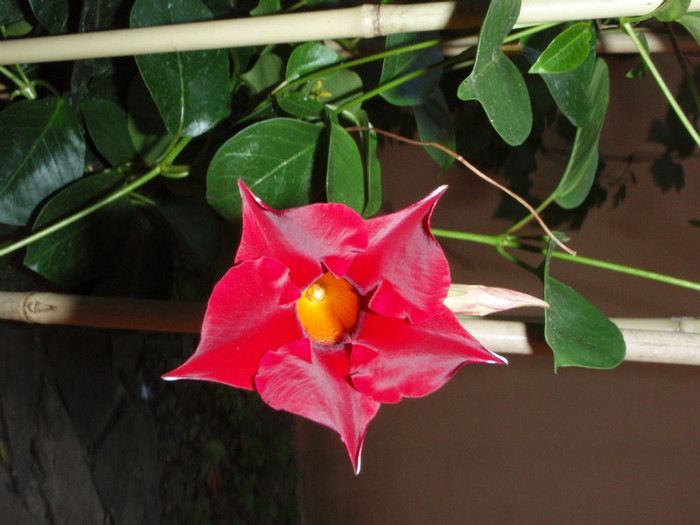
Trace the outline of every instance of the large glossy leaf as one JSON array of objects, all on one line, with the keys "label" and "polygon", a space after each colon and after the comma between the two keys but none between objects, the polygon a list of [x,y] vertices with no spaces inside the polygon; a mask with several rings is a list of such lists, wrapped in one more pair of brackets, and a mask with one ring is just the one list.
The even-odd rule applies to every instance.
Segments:
[{"label": "large glossy leaf", "polygon": [[57,189],[82,176],[84,167],[85,145],[73,112],[61,98],[47,98],[40,100],[24,101],[8,106],[0,115],[0,160],[0,222],[15,225],[24,225],[38,204]]},{"label": "large glossy leaf", "polygon": [[18,5],[16,0],[0,0],[0,25],[8,25],[23,20],[23,14]]},{"label": "large glossy leaf", "polygon": [[[540,74],[558,107],[574,126],[580,127],[589,120],[591,113],[591,105],[587,99],[585,91],[591,80],[596,59],[596,42],[595,35],[591,32],[591,38],[588,43],[589,51],[584,61],[578,66],[573,69],[560,73],[546,73]],[[542,51],[547,48],[552,37],[550,32],[545,32],[534,35],[521,43],[523,54],[530,63],[534,64],[541,55]]]},{"label": "large glossy leaf", "polygon": [[69,4],[68,0],[29,0],[29,3],[36,18],[43,27],[53,34],[65,33],[67,31],[69,12]]},{"label": "large glossy leaf", "polygon": [[[136,61],[142,76],[157,106],[169,132],[194,137],[206,132],[228,115],[229,81],[229,61],[225,50],[207,50],[201,51],[179,52],[137,56]],[[212,13],[198,0],[184,0],[177,2],[162,2],[158,0],[137,0],[132,8],[130,22],[132,27],[140,27],[210,19]]]},{"label": "large glossy leaf", "polygon": [[[119,250],[129,233],[133,210],[128,197],[122,197],[92,214],[30,245],[24,260],[25,265],[51,281],[64,286],[72,286],[88,281],[104,271],[105,267]],[[124,182],[124,176],[117,172],[105,172],[76,181],[48,201],[39,214],[32,229],[38,230],[51,223],[83,208],[117,188]]]},{"label": "large glossy leaf", "polygon": [[193,264],[200,268],[209,268],[216,259],[219,247],[219,231],[216,216],[205,203],[196,201],[189,196],[183,197],[173,197],[159,203],[158,210],[169,225],[172,235],[178,247],[178,254],[183,256]]},{"label": "large glossy leaf", "polygon": [[277,118],[263,121],[249,126],[227,141],[217,152],[211,162],[207,174],[207,201],[224,217],[232,221],[240,217],[241,205],[237,182],[240,177],[256,195],[273,208],[285,208],[307,204],[310,199],[310,186],[315,154],[322,128],[305,122],[284,118]]},{"label": "large glossy leaf", "polygon": [[363,176],[362,160],[356,143],[347,131],[337,123],[332,123],[331,128],[327,169],[326,188],[327,198],[331,202],[343,203],[360,214],[363,210],[365,203],[365,190]]},{"label": "large glossy leaf", "polygon": [[[380,80],[381,84],[394,80],[402,76],[433,65],[440,62],[443,56],[439,46],[432,46],[427,48],[391,56],[384,59]],[[441,69],[434,69],[411,80],[393,88],[382,92],[381,96],[390,103],[399,106],[412,106],[426,102],[438,84],[441,76]],[[388,36],[386,40],[386,49],[392,49],[436,38],[434,33],[402,33]]]},{"label": "large glossy leaf", "polygon": [[124,5],[123,0],[91,0],[83,3],[80,24],[80,31],[84,32],[104,29],[108,29],[116,27],[119,14]]},{"label": "large glossy leaf", "polygon": [[598,143],[608,105],[609,93],[609,78],[607,66],[604,60],[598,59],[595,66],[593,77],[586,91],[587,96],[592,108],[589,121],[577,130],[573,148],[566,170],[555,192],[557,204],[568,209],[573,208],[581,204],[588,194],[593,183],[598,161]]},{"label": "large glossy leaf", "polygon": [[[414,107],[414,113],[420,138],[424,142],[434,142],[440,144],[453,151],[457,148],[454,129],[449,109],[442,91],[438,87],[424,104]],[[448,168],[454,161],[453,157],[434,147],[427,147],[426,149],[431,158],[440,165],[442,171]]]},{"label": "large glossy leaf", "polygon": [[147,163],[155,162],[165,151],[175,136],[167,131],[156,106],[140,76],[136,76],[129,87],[127,103],[128,107],[128,117],[127,126],[132,143],[140,156]]},{"label": "large glossy leaf", "polygon": [[337,53],[325,45],[320,43],[311,42],[302,44],[294,49],[291,54],[287,63],[286,78],[291,79],[297,78],[306,74],[331,65],[343,60],[342,56]]},{"label": "large glossy leaf", "polygon": [[555,369],[564,366],[577,366],[589,368],[604,369],[614,368],[623,361],[626,351],[624,339],[618,327],[588,301],[574,290],[549,275],[549,269],[554,242],[550,242],[549,252],[545,263],[544,282],[544,299],[550,306],[545,312],[545,339],[554,352]]},{"label": "large glossy leaf", "polygon": [[127,124],[127,114],[121,107],[111,101],[95,99],[86,101],[80,107],[89,132],[96,148],[112,166],[118,166],[134,159],[136,152],[132,144]]},{"label": "large glossy leaf", "polygon": [[481,103],[493,127],[509,145],[519,145],[528,137],[532,126],[532,114],[528,91],[523,79],[518,69],[501,51],[501,44],[513,27],[520,11],[520,0],[494,0],[489,7],[480,34],[475,63],[472,72],[460,85],[457,94],[461,100],[476,100]]},{"label": "large glossy leaf", "polygon": [[580,22],[570,26],[556,36],[528,71],[532,73],[560,73],[571,70],[582,64],[591,51],[590,44],[592,33],[590,22]]}]

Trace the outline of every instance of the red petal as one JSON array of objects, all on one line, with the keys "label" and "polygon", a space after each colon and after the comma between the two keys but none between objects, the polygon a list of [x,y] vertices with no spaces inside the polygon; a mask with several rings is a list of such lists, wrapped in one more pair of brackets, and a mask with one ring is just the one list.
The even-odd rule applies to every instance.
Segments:
[{"label": "red petal", "polygon": [[300,297],[299,291],[290,281],[287,268],[278,261],[266,257],[253,261],[247,261],[230,269],[215,287],[209,301],[203,324],[200,342],[195,352],[183,365],[164,375],[165,379],[195,379],[216,381],[244,389],[254,389],[254,376],[263,355],[303,336],[302,330],[297,318],[295,301]]},{"label": "red petal", "polygon": [[312,349],[308,338],[293,342],[278,351],[268,353],[262,358],[256,381],[256,387],[264,401],[272,407],[300,415],[330,428],[339,434],[349,454],[355,473],[359,472],[362,445],[367,427],[378,411],[380,404],[355,390],[348,379],[349,363],[345,350],[323,351]]},{"label": "red petal", "polygon": [[505,363],[504,359],[486,349],[461,326],[454,315],[446,307],[442,307],[437,315],[422,323],[416,324],[400,319],[382,317],[366,311],[362,317],[351,355],[351,379],[356,388],[379,402],[398,402],[404,397],[421,397],[433,392],[445,384],[461,366],[469,362]]},{"label": "red petal", "polygon": [[317,204],[281,211],[271,209],[252,193],[239,178],[239,185],[243,206],[243,233],[235,262],[266,256],[279,260],[289,268],[292,281],[303,291],[325,272],[322,264],[337,277],[343,277],[357,252],[366,249],[368,239],[365,224],[361,217],[348,207],[340,204]]},{"label": "red petal", "polygon": [[421,322],[431,317],[440,309],[449,289],[450,281],[449,265],[440,246],[430,232],[429,223],[435,204],[447,187],[443,186],[421,201],[401,211],[367,221],[370,241],[367,250],[357,256],[347,274],[347,278],[364,294],[376,288],[368,305],[373,311],[389,317],[406,318],[413,322]]}]

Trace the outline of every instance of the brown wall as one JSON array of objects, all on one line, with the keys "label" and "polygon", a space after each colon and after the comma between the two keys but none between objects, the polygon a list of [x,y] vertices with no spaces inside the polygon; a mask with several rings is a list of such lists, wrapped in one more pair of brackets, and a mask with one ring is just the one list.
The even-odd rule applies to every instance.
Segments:
[{"label": "brown wall", "polygon": [[[611,372],[565,369],[554,375],[551,357],[512,357],[509,367],[466,366],[444,389],[428,397],[382,408],[366,434],[362,473],[356,478],[336,434],[300,419],[297,432],[303,508],[307,524],[522,523],[700,523],[700,368],[626,363]],[[653,183],[648,162],[634,164],[637,183],[628,187],[626,202],[615,210],[609,202],[591,213],[581,232],[573,232],[571,246],[581,254],[666,273],[696,281],[700,280],[700,230],[687,224],[690,218],[700,219],[700,172],[697,160],[685,162],[686,188],[663,195]],[[496,191],[455,166],[438,183],[434,166],[421,150],[402,146],[384,151],[384,184],[386,209],[398,209],[416,200],[444,182],[451,186],[434,215],[434,227],[500,234],[510,224],[490,220],[499,199]],[[700,296],[694,292],[557,261],[552,274],[574,287],[609,316],[700,316]],[[633,152],[662,153],[664,148],[646,141],[652,119],[665,117],[666,107],[651,79],[629,80],[623,77],[634,61],[613,59],[611,65],[611,102],[601,145],[602,154],[628,155]],[[541,294],[540,282],[499,257],[491,247],[446,240],[454,282],[486,283]],[[562,171],[566,158],[541,159],[536,187],[544,194]],[[606,176],[623,176],[626,164],[609,160]],[[669,73],[676,69],[669,54],[656,58]]]}]

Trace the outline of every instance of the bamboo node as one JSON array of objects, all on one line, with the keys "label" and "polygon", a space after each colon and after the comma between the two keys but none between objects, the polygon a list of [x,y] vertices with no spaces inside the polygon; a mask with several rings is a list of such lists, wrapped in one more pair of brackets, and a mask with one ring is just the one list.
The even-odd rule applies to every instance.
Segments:
[{"label": "bamboo node", "polygon": [[21,315],[24,321],[32,323],[36,322],[36,318],[35,316],[54,311],[57,307],[52,304],[43,302],[38,298],[33,298],[39,292],[28,292],[23,298],[21,305]]},{"label": "bamboo node", "polygon": [[383,36],[381,25],[381,5],[366,4],[362,6],[363,24],[363,30],[364,36],[370,38],[379,36]]}]

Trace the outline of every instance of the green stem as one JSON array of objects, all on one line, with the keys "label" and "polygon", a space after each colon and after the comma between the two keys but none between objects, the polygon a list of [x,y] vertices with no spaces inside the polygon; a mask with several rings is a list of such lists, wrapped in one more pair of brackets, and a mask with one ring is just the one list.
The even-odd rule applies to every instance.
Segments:
[{"label": "green stem", "polygon": [[529,27],[515,33],[508,35],[503,41],[503,43],[508,43],[519,40],[524,37],[543,31],[561,24],[561,22],[555,22],[549,23],[541,24]]},{"label": "green stem", "polygon": [[[495,247],[504,244],[504,237],[501,235],[489,235],[466,232],[447,230],[435,228],[431,228],[432,235],[440,237],[447,238],[490,245]],[[517,247],[515,246],[507,246],[510,247]]]},{"label": "green stem", "polygon": [[13,94],[11,98],[19,93],[31,101],[37,98],[36,91],[31,81],[27,78],[22,69],[18,67],[18,75],[16,75],[7,68],[3,66],[0,66],[0,72],[13,82],[18,88]]},{"label": "green stem", "polygon": [[0,258],[17,250],[27,246],[70,225],[102,208],[133,191],[159,175],[161,172],[161,166],[159,165],[129,184],[126,185],[119,190],[66,218],[34,233],[16,242],[0,248]]},{"label": "green stem", "polygon": [[[336,108],[336,112],[341,112],[372,98],[384,92],[411,80],[429,72],[433,70],[447,67],[455,63],[464,61],[462,57],[456,56],[433,65],[413,71],[380,85],[369,91],[350,100],[344,104]],[[473,65],[474,59],[463,63],[466,65]]]},{"label": "green stem", "polygon": [[[556,258],[585,265],[635,276],[693,290],[700,291],[700,283],[695,282],[637,268],[581,256],[573,256],[564,252],[554,251],[551,255]],[[546,255],[547,249],[521,243],[504,235],[484,235],[465,232],[461,232],[431,228],[432,233],[436,236],[486,244],[499,248],[511,248]]]},{"label": "green stem", "polygon": [[[523,227],[534,219],[534,215],[530,213],[527,215],[517,223],[512,226],[506,231],[506,235],[512,234],[513,232],[517,231]],[[556,199],[556,195],[557,194],[553,193],[542,202],[535,210],[538,215],[539,215]]]},{"label": "green stem", "polygon": [[661,90],[676,114],[686,129],[698,146],[700,146],[700,136],[694,128],[673,96],[671,92],[653,63],[648,52],[640,40],[629,22],[621,22],[621,26],[625,33],[630,37],[647,67],[654,77]]},{"label": "green stem", "polygon": [[152,169],[132,182],[124,186],[119,190],[68,217],[30,235],[16,242],[0,248],[0,258],[29,245],[74,223],[117,200],[122,197],[127,195],[163,173],[172,163],[187,145],[191,141],[191,137],[184,137],[171,144],[160,162]]},{"label": "green stem", "polygon": [[[660,282],[686,288],[700,292],[700,283],[695,282],[637,268],[586,257],[580,256],[572,256],[566,253],[557,251],[553,253],[554,257],[564,260],[584,264],[606,270],[618,272]],[[545,254],[546,250],[533,247],[527,247],[523,246],[522,249],[539,253]]]},{"label": "green stem", "polygon": [[[273,90],[271,94],[282,92],[323,76],[330,75],[344,69],[347,69],[393,56],[432,47],[440,44],[442,40],[434,39],[388,50],[368,56],[334,65],[311,73],[290,81],[286,80]],[[377,87],[337,108],[336,112],[341,112],[376,96],[382,92],[409,81],[437,68],[445,68],[459,63],[459,67],[466,67],[474,64],[474,60],[466,60],[459,55],[442,61],[429,67],[409,73]],[[550,28],[559,24],[557,23],[549,23],[531,27],[510,35],[504,39],[504,43],[515,41],[521,38]]]},{"label": "green stem", "polygon": [[382,59],[391,56],[431,47],[439,44],[440,40],[435,39],[388,50],[368,56],[345,62],[324,68],[302,76],[293,80],[286,80],[274,89],[271,94],[273,95],[279,92],[283,92],[315,79],[333,74],[343,69],[347,69]]},{"label": "green stem", "polygon": [[[474,64],[474,59],[465,60],[463,54],[460,54],[419,70],[414,71],[378,86],[371,90],[347,102],[335,110],[341,112],[374,97],[383,92],[409,81],[433,70],[440,68],[447,68],[458,63],[460,68],[470,66]],[[416,44],[394,49],[365,58],[343,64],[340,66],[350,67],[396,54],[412,51],[440,44],[440,40],[432,40]],[[554,26],[558,25],[558,23],[551,23],[531,27],[510,35],[504,39],[504,43],[518,40],[523,37],[542,31]],[[318,72],[313,74],[314,77],[318,76]]]}]

